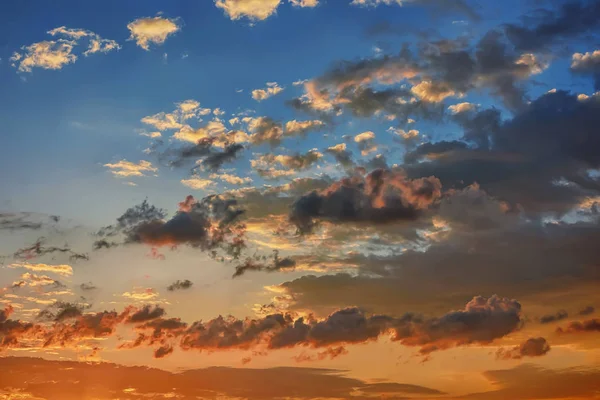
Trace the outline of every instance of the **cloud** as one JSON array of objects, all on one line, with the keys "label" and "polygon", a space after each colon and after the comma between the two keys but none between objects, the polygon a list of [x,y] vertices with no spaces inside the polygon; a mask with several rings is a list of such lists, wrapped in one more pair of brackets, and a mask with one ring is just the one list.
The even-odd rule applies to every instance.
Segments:
[{"label": "cloud", "polygon": [[120,178],[134,177],[145,176],[145,172],[156,172],[158,169],[152,165],[149,161],[142,160],[137,163],[131,162],[126,160],[122,160],[115,163],[104,164],[105,167],[108,168],[113,175]]},{"label": "cloud", "polygon": [[588,75],[592,76],[595,80],[595,90],[600,90],[600,50],[596,50],[592,52],[581,53],[577,53],[573,54],[572,59],[571,70],[575,73],[584,75]]},{"label": "cloud", "polygon": [[184,128],[184,124],[187,120],[209,114],[211,110],[207,108],[200,108],[200,102],[192,99],[189,99],[176,104],[176,109],[170,113],[161,112],[153,115],[142,118],[141,122],[152,126],[160,131],[179,129]]},{"label": "cloud", "polygon": [[67,65],[75,62],[79,57],[73,52],[79,44],[84,40],[88,42],[88,49],[82,53],[85,57],[95,53],[107,53],[114,50],[119,50],[121,47],[116,41],[102,38],[93,32],[80,29],[72,29],[61,26],[47,32],[49,35],[63,37],[57,40],[49,40],[35,43],[21,48],[22,52],[14,52],[10,59],[12,66],[17,68],[19,72],[32,72],[32,68],[38,68],[54,70],[58,70]]},{"label": "cloud", "polygon": [[592,314],[595,312],[595,308],[592,306],[586,306],[586,307],[580,310],[578,314],[581,316],[584,316]]},{"label": "cloud", "polygon": [[73,276],[73,268],[69,265],[55,265],[41,264],[19,263],[8,264],[8,268],[21,268],[36,272],[47,272],[54,273],[58,275],[67,276]]},{"label": "cloud", "polygon": [[185,179],[181,180],[181,183],[186,186],[192,189],[198,190],[203,189],[205,189],[211,186],[215,185],[215,182],[212,180],[203,179],[198,177],[191,177],[193,178]]},{"label": "cloud", "polygon": [[256,89],[252,91],[252,98],[257,101],[262,101],[278,94],[282,92],[284,88],[279,86],[277,82],[267,82],[267,87],[263,89]]},{"label": "cloud", "polygon": [[168,37],[182,29],[177,19],[171,19],[158,16],[156,17],[150,17],[140,18],[130,22],[127,26],[130,32],[130,36],[129,40],[135,40],[138,46],[147,51],[150,49],[150,44],[161,45],[165,42]]},{"label": "cloud", "polygon": [[170,291],[183,290],[191,288],[193,284],[194,283],[187,279],[182,281],[178,280],[174,282],[166,288]]},{"label": "cloud", "polygon": [[291,176],[299,172],[310,168],[321,159],[323,155],[315,149],[313,149],[303,154],[298,153],[291,155],[281,155],[267,154],[261,155],[257,158],[251,161],[251,165],[258,173],[261,177],[276,179],[283,176]]},{"label": "cloud", "polygon": [[529,51],[547,50],[549,47],[580,36],[591,31],[600,24],[600,5],[596,2],[572,0],[562,4],[557,10],[545,9],[536,16],[527,18],[527,22],[520,24],[504,24],[504,30],[509,40],[518,50]]},{"label": "cloud", "polygon": [[191,195],[179,204],[179,209],[170,219],[166,220],[166,213],[162,210],[150,205],[146,201],[127,210],[122,216],[117,219],[117,223],[103,228],[97,233],[98,241],[120,236],[123,244],[141,243],[155,247],[184,245],[209,251],[214,255],[219,248],[236,257],[245,245],[243,241],[244,227],[236,222],[244,212],[233,199],[225,199],[219,196],[213,195],[197,200]]},{"label": "cloud", "polygon": [[155,299],[160,295],[152,288],[135,288],[134,291],[128,292],[124,292],[121,296],[132,300],[139,301],[146,301]]},{"label": "cloud", "polygon": [[[291,391],[299,398],[349,398],[355,396],[357,391],[368,393],[372,396],[432,396],[444,394],[440,391],[422,386],[392,382],[368,383],[362,380],[345,376],[341,371],[328,369],[283,367],[262,369],[250,368],[236,369],[227,367],[198,369],[188,369],[184,373],[172,372],[162,369],[133,367],[105,362],[97,363],[70,361],[55,361],[26,357],[2,357],[0,361],[0,367],[4,372],[0,380],[1,385],[14,391],[9,396],[22,396],[29,392],[32,398],[64,398],[85,396],[90,387],[94,387],[95,396],[109,397],[116,392],[120,398],[128,399],[141,398],[201,398],[212,399],[232,397],[271,400],[285,398]],[[37,371],[53,384],[40,384],[31,380],[31,370]],[[123,379],[106,380],[105,376],[118,376]],[[266,386],[260,382],[270,382]]]},{"label": "cloud", "polygon": [[356,176],[344,179],[333,184],[325,190],[311,192],[297,199],[290,214],[290,219],[301,232],[309,232],[314,224],[314,219],[327,220],[335,223],[362,222],[376,224],[381,224],[404,220],[408,221],[417,219],[421,213],[441,197],[441,183],[437,178],[433,177],[411,180],[401,173],[387,170],[376,170],[364,177]]},{"label": "cloud", "polygon": [[248,128],[251,133],[250,140],[253,144],[260,145],[258,144],[268,143],[272,145],[276,145],[279,144],[283,136],[283,127],[281,123],[276,121],[269,117],[245,117],[242,121],[248,123]]},{"label": "cloud", "polygon": [[304,135],[309,132],[314,130],[318,130],[322,129],[325,125],[324,121],[316,120],[312,120],[302,121],[292,120],[285,123],[284,135],[289,136]]},{"label": "cloud", "polygon": [[365,156],[372,152],[377,151],[377,147],[374,142],[375,138],[375,134],[371,131],[367,131],[354,136],[354,140],[358,145],[362,155]]},{"label": "cloud", "polygon": [[252,178],[248,177],[240,177],[230,174],[223,173],[221,174],[211,174],[210,177],[212,179],[218,179],[224,182],[234,185],[240,185],[249,184],[253,182]]},{"label": "cloud", "polygon": [[319,3],[319,0],[289,0],[290,3],[295,7],[303,7],[301,8],[307,7],[312,8],[316,7]]},{"label": "cloud", "polygon": [[463,102],[454,105],[450,105],[448,108],[449,111],[454,114],[458,114],[473,111],[477,109],[478,105],[471,103],[467,102]]},{"label": "cloud", "polygon": [[542,337],[537,337],[528,339],[520,345],[507,350],[502,348],[497,353],[497,357],[501,359],[521,359],[525,357],[538,357],[546,355],[551,349],[551,348],[546,339]]},{"label": "cloud", "polygon": [[58,281],[45,275],[38,275],[30,273],[26,273],[21,275],[20,280],[13,282],[12,287],[14,288],[26,286],[32,287],[43,286],[47,286],[51,285],[55,287],[64,287],[64,285]]},{"label": "cloud", "polygon": [[566,327],[561,327],[557,328],[556,332],[560,334],[568,334],[590,332],[600,332],[600,319],[588,319],[590,320],[578,321],[573,321],[569,323]]},{"label": "cloud", "polygon": [[231,20],[238,20],[242,18],[246,18],[252,21],[261,21],[266,19],[275,13],[282,0],[215,0],[216,7],[221,8]]},{"label": "cloud", "polygon": [[540,323],[545,324],[556,322],[564,319],[568,318],[568,313],[564,310],[560,310],[555,314],[545,315],[540,318]]}]

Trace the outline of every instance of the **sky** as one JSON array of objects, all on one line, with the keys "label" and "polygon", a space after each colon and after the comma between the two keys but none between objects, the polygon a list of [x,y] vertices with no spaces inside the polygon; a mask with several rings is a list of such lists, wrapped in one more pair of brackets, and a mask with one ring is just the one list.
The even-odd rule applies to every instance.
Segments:
[{"label": "sky", "polygon": [[1,1],[0,7],[0,400],[17,399],[266,399],[600,399],[600,129],[600,2],[596,0],[305,0],[57,1]]}]

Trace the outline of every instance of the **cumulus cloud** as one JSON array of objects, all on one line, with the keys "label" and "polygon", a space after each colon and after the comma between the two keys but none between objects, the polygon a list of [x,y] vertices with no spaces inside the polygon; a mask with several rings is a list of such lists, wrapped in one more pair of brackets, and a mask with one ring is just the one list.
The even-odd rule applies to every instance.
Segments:
[{"label": "cumulus cloud", "polygon": [[325,125],[324,121],[318,120],[310,120],[302,121],[292,120],[285,123],[284,135],[288,135],[292,136],[299,135],[303,135],[309,132],[314,130],[318,130],[322,129]]},{"label": "cumulus cloud", "polygon": [[88,42],[88,49],[81,53],[86,56],[96,53],[107,53],[114,50],[119,50],[121,47],[116,41],[102,38],[97,34],[88,30],[66,28],[64,25],[46,32],[52,36],[58,36],[59,40],[49,40],[35,43],[21,48],[22,52],[14,52],[10,59],[13,67],[17,68],[19,72],[32,72],[32,68],[38,68],[54,70],[62,69],[66,65],[73,63],[79,58],[75,51],[82,42]]},{"label": "cumulus cloud", "polygon": [[349,178],[345,178],[324,190],[311,192],[297,199],[290,214],[290,219],[301,232],[308,232],[314,224],[314,219],[331,221],[336,223],[353,222],[365,222],[381,224],[405,220],[414,220],[424,211],[441,197],[441,183],[437,178],[433,177],[410,180],[403,173],[387,170],[376,170],[365,176],[356,176]]},{"label": "cumulus cloud", "polygon": [[262,177],[273,178],[278,178],[284,176],[290,176],[302,171],[310,168],[321,159],[323,155],[317,149],[313,149],[304,154],[297,153],[292,155],[281,155],[267,154],[261,155],[257,158],[251,161],[251,165]]},{"label": "cumulus cloud", "polygon": [[177,280],[167,287],[167,290],[170,291],[183,290],[191,288],[193,284],[194,283],[187,279],[182,281],[181,280]]},{"label": "cumulus cloud", "polygon": [[240,177],[235,175],[224,173],[220,174],[211,174],[210,177],[212,179],[218,179],[224,182],[234,185],[240,185],[249,184],[253,182],[252,178],[248,177]]},{"label": "cumulus cloud", "polygon": [[537,337],[535,338],[530,338],[521,344],[510,349],[506,349],[502,348],[498,350],[497,357],[501,359],[521,359],[525,357],[538,357],[546,355],[551,349],[551,348],[546,339],[542,337]]},{"label": "cumulus cloud", "polygon": [[179,22],[177,19],[164,18],[160,16],[150,17],[140,18],[130,22],[127,26],[130,32],[130,36],[129,40],[135,40],[136,44],[143,49],[149,51],[151,44],[162,45],[168,37],[173,35],[181,29]]},{"label": "cumulus cloud", "polygon": [[279,86],[277,82],[267,82],[267,87],[263,89],[257,89],[253,90],[251,94],[253,99],[260,102],[278,94],[282,92],[284,89],[283,87]]},{"label": "cumulus cloud", "polygon": [[590,320],[578,321],[574,321],[570,322],[567,326],[557,328],[556,332],[560,334],[569,334],[591,332],[600,332],[600,319],[588,319]]},{"label": "cumulus cloud", "polygon": [[215,181],[207,179],[203,179],[199,177],[192,177],[192,178],[180,180],[183,185],[195,190],[206,189],[211,186],[215,185]]},{"label": "cumulus cloud", "polygon": [[152,165],[149,161],[142,160],[137,163],[124,160],[122,160],[115,163],[104,164],[105,167],[108,168],[113,175],[120,178],[137,177],[144,176],[148,172],[156,172],[158,169]]},{"label": "cumulus cloud", "polygon": [[242,18],[246,18],[252,21],[261,21],[266,19],[275,13],[282,0],[216,0],[215,3],[216,7],[221,8],[231,20],[238,20]]},{"label": "cumulus cloud", "polygon": [[307,7],[311,8],[315,7],[319,4],[319,0],[289,0],[290,3],[295,7]]},{"label": "cumulus cloud", "polygon": [[540,323],[545,324],[556,322],[564,319],[568,318],[568,313],[564,310],[560,310],[554,314],[545,315],[541,317],[540,318]]},{"label": "cumulus cloud", "polygon": [[572,59],[571,70],[575,73],[585,75],[589,75],[593,77],[595,81],[595,90],[600,90],[600,50],[596,50],[592,52],[581,53],[577,53],[573,54]]},{"label": "cumulus cloud", "polygon": [[119,218],[115,224],[104,227],[97,233],[98,241],[105,241],[114,237],[120,237],[122,244],[142,243],[153,247],[186,245],[204,250],[211,251],[210,255],[216,255],[216,250],[222,249],[232,256],[239,256],[239,252],[245,247],[243,236],[245,232],[244,226],[236,221],[245,211],[240,209],[234,199],[225,199],[220,196],[212,195],[199,200],[190,195],[183,202],[179,203],[179,209],[170,219],[166,219],[166,212],[145,202],[130,208]]}]

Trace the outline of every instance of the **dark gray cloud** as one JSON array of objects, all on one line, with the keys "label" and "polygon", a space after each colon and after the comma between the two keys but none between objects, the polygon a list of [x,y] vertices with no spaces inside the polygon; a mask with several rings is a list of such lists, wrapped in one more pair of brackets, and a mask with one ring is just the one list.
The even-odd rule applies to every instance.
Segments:
[{"label": "dark gray cloud", "polygon": [[236,199],[227,199],[216,195],[212,195],[196,201],[193,196],[188,196],[183,202],[179,203],[179,209],[171,219],[165,219],[167,213],[149,204],[145,201],[127,210],[122,216],[117,219],[117,223],[101,229],[96,235],[103,237],[99,241],[106,241],[106,237],[120,236],[123,244],[140,243],[156,246],[168,246],[187,245],[209,251],[213,251],[219,248],[236,257],[245,245],[243,241],[244,229],[242,225],[237,224],[237,220],[244,212],[237,204]]},{"label": "dark gray cloud", "polygon": [[550,314],[540,317],[540,323],[542,324],[546,324],[560,321],[569,317],[567,311],[563,310],[560,310],[554,314]]},{"label": "dark gray cloud", "polygon": [[593,314],[595,312],[595,308],[592,306],[586,306],[586,307],[580,310],[578,314],[581,316],[584,316]]},{"label": "dark gray cloud", "polygon": [[518,346],[508,349],[501,348],[497,353],[497,357],[501,359],[521,359],[525,357],[538,357],[546,355],[551,349],[551,348],[546,339],[542,337],[538,337],[534,338],[530,338]]},{"label": "dark gray cloud", "polygon": [[334,183],[326,189],[319,191],[313,191],[297,199],[293,205],[289,220],[294,223],[300,232],[309,232],[314,224],[314,220],[325,220],[338,223],[351,222],[385,223],[404,220],[416,220],[420,214],[441,197],[441,183],[434,177],[422,178],[415,180],[407,179],[405,175],[399,172],[379,169],[372,172],[365,177],[357,176],[346,178]]},{"label": "dark gray cloud", "polygon": [[567,326],[557,328],[556,332],[560,334],[569,334],[591,332],[600,332],[600,319],[588,319],[590,320],[578,321],[574,321],[570,322]]},{"label": "dark gray cloud", "polygon": [[171,291],[182,290],[188,289],[192,287],[193,283],[190,280],[187,279],[183,280],[177,280],[167,287],[167,290]]},{"label": "dark gray cloud", "polygon": [[45,245],[47,239],[44,237],[39,237],[34,244],[17,250],[13,255],[14,258],[19,259],[31,259],[57,253],[60,254],[64,254],[69,256],[70,260],[74,261],[81,260],[89,260],[87,253],[79,253],[72,250],[68,243],[63,246],[49,246]]},{"label": "dark gray cloud", "polygon": [[296,261],[288,257],[279,257],[278,251],[274,251],[272,256],[259,256],[249,257],[240,264],[236,266],[235,273],[233,274],[233,278],[239,277],[249,271],[253,271],[276,272],[288,269],[293,269],[296,265]]},{"label": "dark gray cloud", "polygon": [[576,0],[562,3],[559,8],[554,10],[546,9],[537,10],[536,15],[526,18],[522,24],[505,24],[504,29],[506,36],[517,49],[523,51],[540,51],[557,44],[568,44],[572,39],[594,30],[600,25],[600,3],[594,0]]}]

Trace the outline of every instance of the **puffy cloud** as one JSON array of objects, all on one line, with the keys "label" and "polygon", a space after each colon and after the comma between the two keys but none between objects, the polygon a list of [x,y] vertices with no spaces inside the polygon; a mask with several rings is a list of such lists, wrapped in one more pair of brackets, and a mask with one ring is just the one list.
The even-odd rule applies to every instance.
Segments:
[{"label": "puffy cloud", "polygon": [[553,314],[545,315],[540,318],[540,323],[545,324],[556,322],[564,319],[568,318],[568,313],[564,310],[559,310],[557,313]]},{"label": "puffy cloud", "polygon": [[551,348],[546,339],[542,337],[538,337],[534,338],[530,338],[521,344],[510,349],[501,348],[497,353],[497,357],[503,359],[521,359],[525,357],[538,357],[546,355],[551,349]]},{"label": "puffy cloud", "polygon": [[223,173],[224,174],[211,174],[210,177],[212,179],[218,179],[224,182],[234,185],[240,185],[249,184],[253,182],[252,178],[248,177],[239,177],[235,175]]},{"label": "puffy cloud", "polygon": [[441,82],[423,81],[416,85],[411,88],[411,92],[423,100],[429,102],[434,102],[436,103],[441,102],[448,97],[456,95],[456,93],[447,85]]},{"label": "puffy cloud", "polygon": [[375,138],[375,134],[371,131],[367,131],[354,136],[354,140],[358,145],[362,155],[364,156],[372,152],[377,151],[377,147],[374,142]]},{"label": "puffy cloud", "polygon": [[[315,149],[313,149],[304,154],[297,153],[293,155],[278,155],[270,154],[260,155],[257,159],[251,160],[251,166],[263,177],[275,178],[292,175],[300,171],[308,169],[321,159],[323,155]],[[277,169],[275,165],[278,165],[284,169]]]},{"label": "puffy cloud", "polygon": [[140,18],[130,22],[127,26],[130,32],[130,36],[129,40],[135,40],[137,45],[143,49],[148,51],[150,48],[150,44],[161,45],[165,42],[168,37],[179,31],[181,27],[176,19],[163,18],[163,17],[158,16],[156,17],[150,17]]},{"label": "puffy cloud", "polygon": [[319,4],[319,0],[289,0],[290,3],[295,7],[307,7],[311,8],[315,7]]},{"label": "puffy cloud", "polygon": [[356,165],[352,159],[352,152],[348,151],[345,143],[341,143],[330,147],[325,150],[326,153],[332,154],[338,163],[343,167],[347,169],[354,167]]},{"label": "puffy cloud", "polygon": [[231,20],[237,20],[242,18],[246,18],[253,21],[259,20],[261,21],[266,19],[275,13],[282,0],[216,0],[215,5],[223,10],[228,15]]},{"label": "puffy cloud", "polygon": [[572,59],[571,70],[576,73],[584,75],[591,75],[595,80],[595,90],[600,90],[600,50],[596,50],[592,52],[581,53],[577,53],[573,54]]},{"label": "puffy cloud", "polygon": [[595,308],[592,306],[586,306],[586,307],[580,310],[578,314],[582,316],[584,316],[592,314],[595,312]]},{"label": "puffy cloud", "polygon": [[235,199],[225,199],[219,196],[213,195],[197,200],[192,196],[187,196],[185,200],[179,204],[179,211],[171,218],[165,221],[166,213],[162,210],[150,205],[146,201],[129,209],[118,219],[116,224],[102,228],[97,234],[99,241],[106,240],[116,236],[121,236],[123,244],[141,243],[156,247],[186,245],[204,250],[211,251],[211,255],[216,255],[218,249],[222,249],[232,256],[237,257],[244,246],[243,236],[245,232],[243,226],[237,223],[237,219],[245,212],[237,206]]},{"label": "puffy cloud", "polygon": [[182,281],[181,280],[177,280],[167,287],[167,290],[170,291],[183,290],[191,288],[193,284],[194,283],[187,279]]},{"label": "puffy cloud", "polygon": [[284,135],[293,135],[291,136],[300,135],[304,135],[310,131],[322,129],[325,125],[324,121],[318,120],[312,120],[302,121],[292,120],[285,123]]},{"label": "puffy cloud", "polygon": [[8,268],[23,268],[31,271],[38,272],[48,272],[53,273],[64,276],[69,276],[73,275],[73,268],[69,265],[57,265],[41,264],[19,263],[8,264]]},{"label": "puffy cloud", "polygon": [[600,332],[600,319],[588,319],[590,320],[578,321],[573,321],[569,323],[566,327],[561,327],[557,328],[556,332],[560,334],[571,334],[575,333],[596,332]]},{"label": "puffy cloud", "polygon": [[29,46],[22,47],[23,53],[14,53],[11,60],[16,68],[17,64],[19,72],[32,72],[32,68],[39,67],[39,68],[57,70],[68,64],[73,63],[77,60],[77,56],[72,53],[74,45],[68,42],[45,41],[34,43]]},{"label": "puffy cloud", "polygon": [[104,164],[105,167],[108,168],[113,175],[120,178],[144,176],[146,172],[156,172],[158,169],[152,165],[149,161],[142,160],[137,163],[131,162],[126,160],[122,160],[115,163]]},{"label": "puffy cloud", "polygon": [[180,180],[183,185],[196,190],[205,189],[211,186],[215,185],[215,184],[214,180],[203,179],[198,177],[192,177],[192,178]]},{"label": "puffy cloud", "polygon": [[477,105],[473,103],[466,102],[462,102],[454,105],[449,105],[448,109],[451,113],[456,114],[473,111],[477,109],[478,105]]},{"label": "puffy cloud", "polygon": [[146,124],[151,125],[160,131],[179,129],[184,128],[185,121],[200,116],[209,114],[212,110],[205,108],[200,108],[200,104],[197,100],[189,99],[176,104],[176,109],[170,113],[161,112],[153,115],[142,118],[141,122]]},{"label": "puffy cloud", "polygon": [[252,91],[252,98],[257,101],[262,101],[268,98],[277,95],[285,89],[283,87],[279,86],[277,82],[267,82],[267,87],[263,89],[256,89]]},{"label": "puffy cloud", "polygon": [[383,224],[397,221],[418,219],[419,215],[441,197],[441,183],[437,178],[433,177],[410,180],[403,173],[386,170],[376,170],[364,177],[356,176],[349,178],[345,178],[324,190],[311,192],[297,199],[290,214],[290,219],[301,232],[308,232],[314,224],[313,219],[321,219],[339,223],[349,222]]},{"label": "puffy cloud", "polygon": [[62,26],[46,32],[52,36],[63,37],[57,40],[44,41],[31,44],[32,45],[22,47],[22,53],[14,52],[10,59],[12,66],[17,67],[19,72],[32,72],[32,68],[39,68],[57,70],[68,64],[73,63],[79,58],[74,52],[75,48],[84,40],[88,41],[88,49],[82,53],[85,57],[95,53],[107,53],[114,50],[119,50],[121,47],[116,41],[103,38],[93,32],[80,29],[73,29]]},{"label": "puffy cloud", "polygon": [[251,133],[250,140],[253,144],[258,144],[268,143],[272,145],[276,145],[279,144],[283,136],[283,127],[281,123],[276,121],[269,117],[246,117],[241,120],[248,124],[248,128]]},{"label": "puffy cloud", "polygon": [[560,44],[564,41],[579,37],[588,32],[592,31],[600,25],[600,5],[596,2],[574,0],[564,3],[557,9],[543,9],[543,19],[536,15],[533,20],[529,19],[521,24],[504,24],[504,30],[509,40],[519,51],[531,51],[546,50],[556,44]]}]

